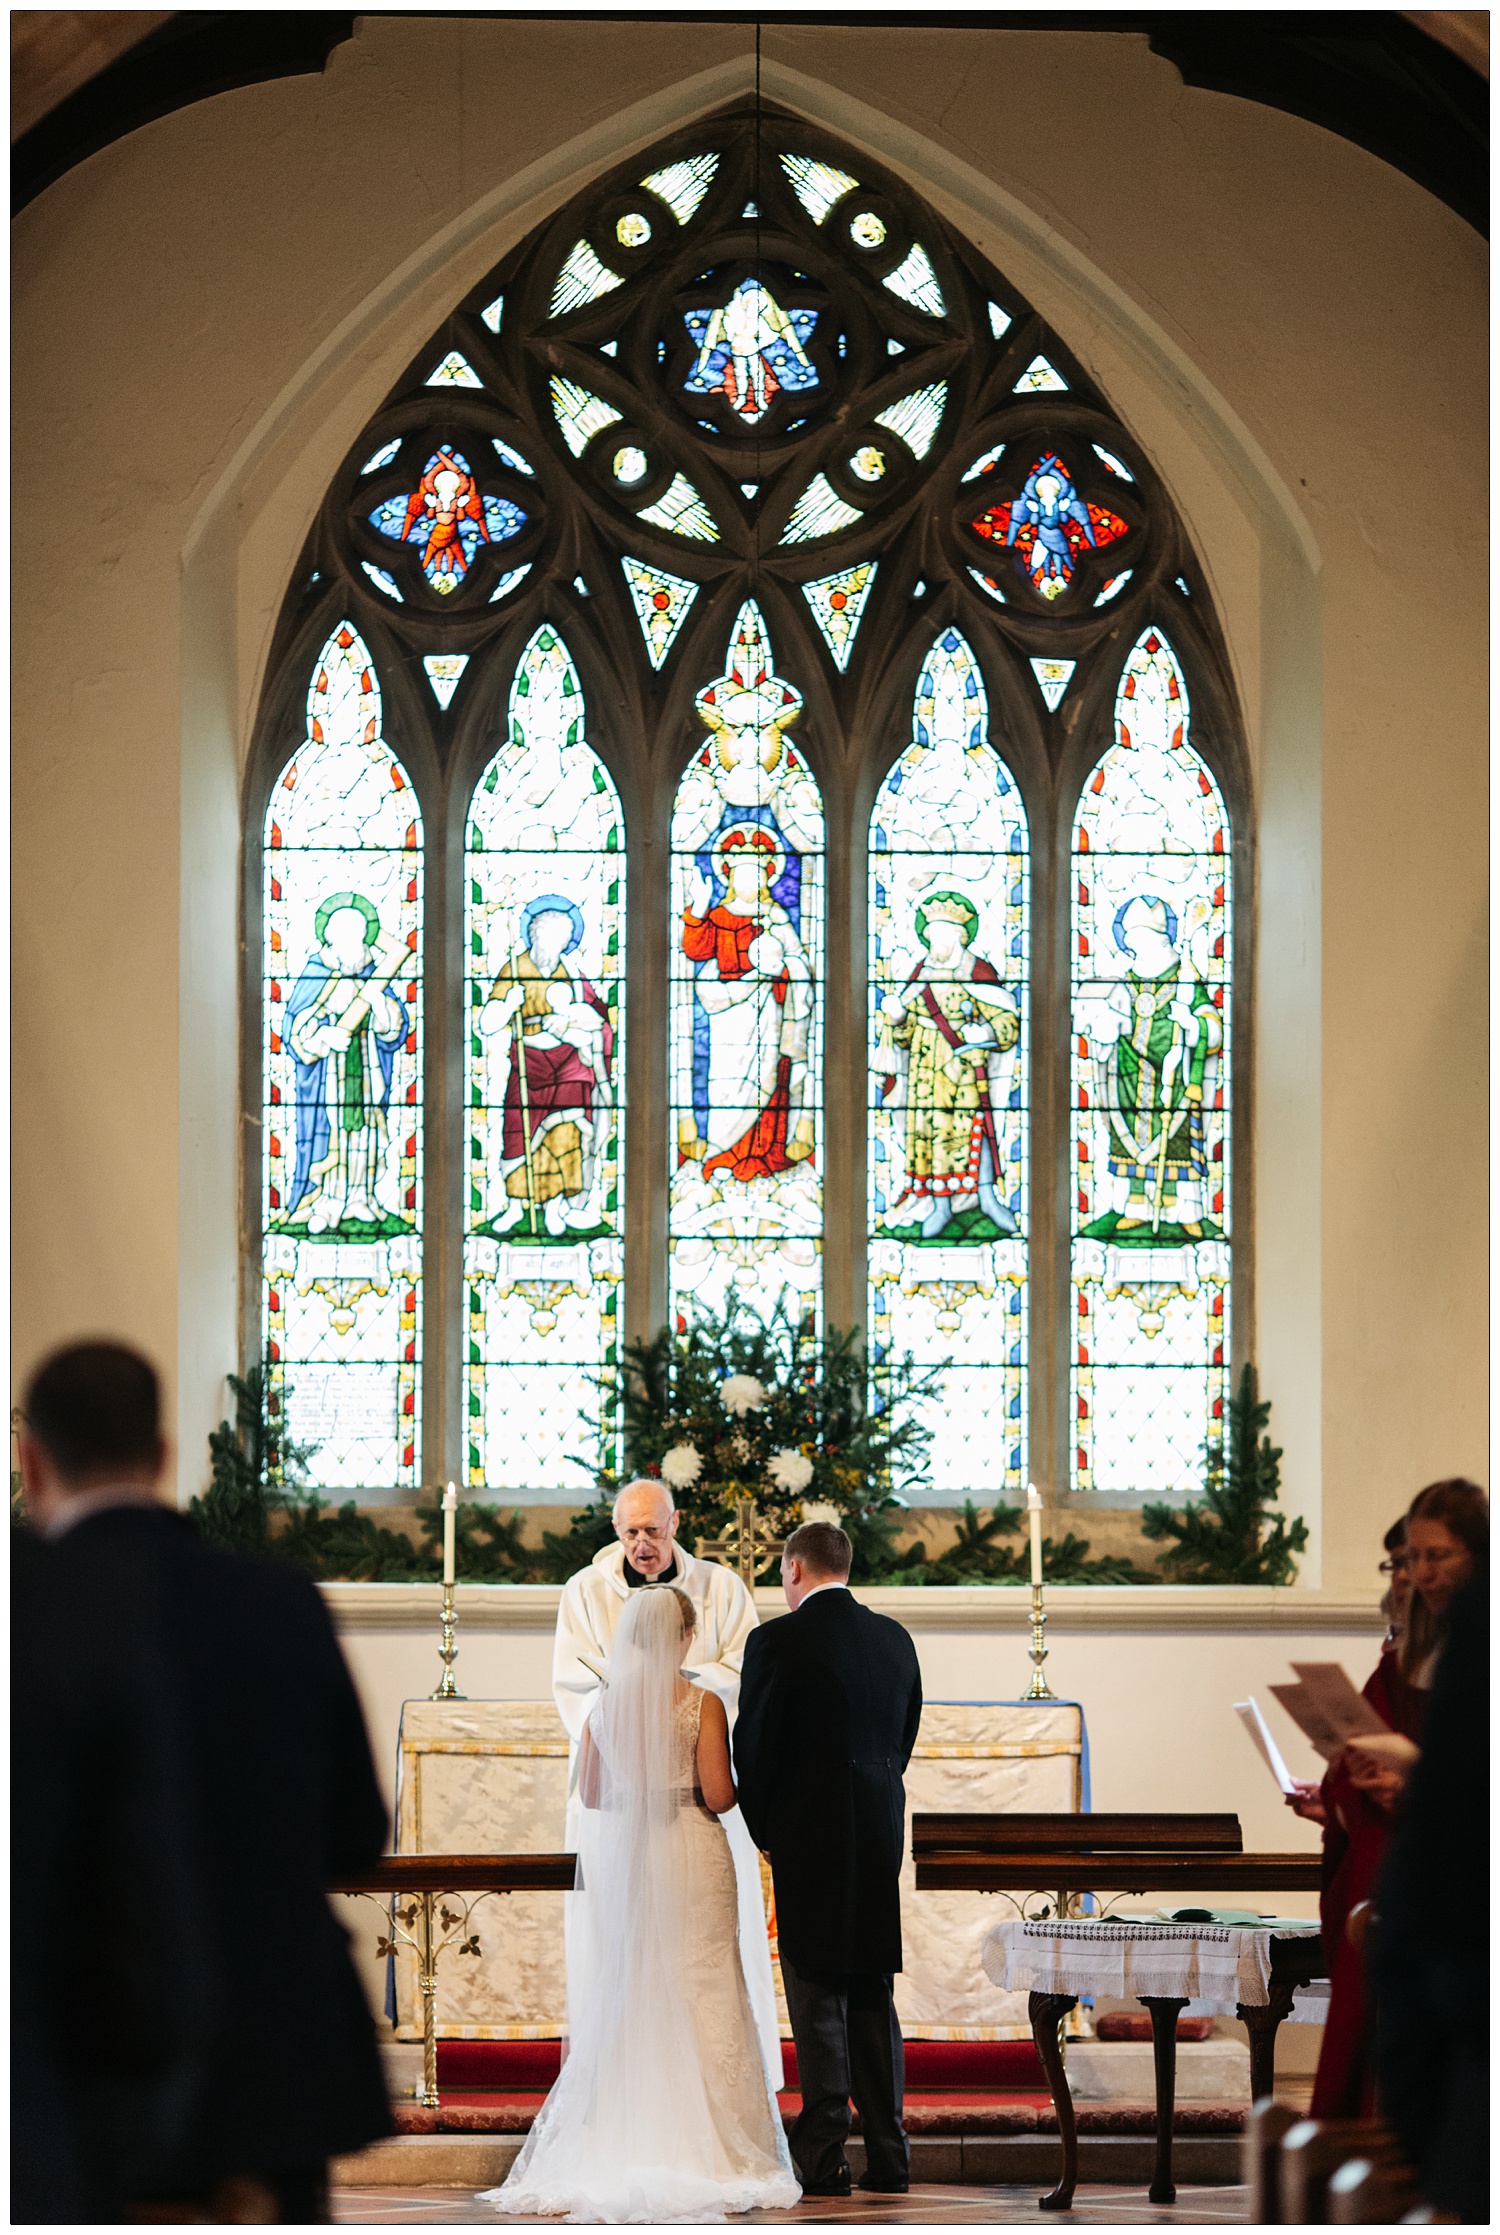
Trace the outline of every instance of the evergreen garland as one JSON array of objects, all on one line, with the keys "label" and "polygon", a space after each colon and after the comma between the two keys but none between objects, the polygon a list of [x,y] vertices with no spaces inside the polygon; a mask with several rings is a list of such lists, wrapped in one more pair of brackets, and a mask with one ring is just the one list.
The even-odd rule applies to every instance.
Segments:
[{"label": "evergreen garland", "polygon": [[1148,1539],[1172,1543],[1162,1562],[1171,1581],[1200,1584],[1289,1585],[1297,1576],[1295,1556],[1305,1549],[1308,1539],[1307,1523],[1269,1510],[1278,1501],[1280,1451],[1264,1433],[1271,1413],[1270,1401],[1260,1398],[1256,1370],[1247,1362],[1229,1403],[1227,1435],[1207,1445],[1204,1496],[1177,1513],[1166,1503],[1147,1503],[1142,1510],[1142,1528]]}]

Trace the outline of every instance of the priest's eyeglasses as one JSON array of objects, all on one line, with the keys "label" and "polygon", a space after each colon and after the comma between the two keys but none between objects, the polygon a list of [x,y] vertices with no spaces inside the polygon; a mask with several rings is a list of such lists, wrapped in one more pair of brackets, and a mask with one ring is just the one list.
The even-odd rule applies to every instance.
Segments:
[{"label": "priest's eyeglasses", "polygon": [[631,1525],[623,1527],[619,1532],[622,1541],[627,1545],[644,1540],[656,1544],[664,1544],[671,1535],[670,1524],[654,1526],[641,1526]]}]

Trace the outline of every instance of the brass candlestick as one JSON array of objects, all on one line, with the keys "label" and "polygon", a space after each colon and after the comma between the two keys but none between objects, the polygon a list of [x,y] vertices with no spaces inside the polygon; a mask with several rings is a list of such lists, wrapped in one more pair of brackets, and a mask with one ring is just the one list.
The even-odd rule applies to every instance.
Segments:
[{"label": "brass candlestick", "polygon": [[446,1581],[443,1586],[442,1611],[442,1640],[440,1656],[445,1665],[441,1682],[429,1698],[452,1700],[466,1697],[457,1688],[452,1667],[456,1658],[455,1627],[454,1584]]},{"label": "brass candlestick", "polygon": [[1034,1583],[1032,1587],[1031,1634],[1030,1654],[1033,1666],[1031,1684],[1024,1697],[1028,1700],[1051,1700],[1055,1698],[1048,1685],[1042,1665],[1047,1657],[1045,1642],[1046,1617],[1042,1584]]}]

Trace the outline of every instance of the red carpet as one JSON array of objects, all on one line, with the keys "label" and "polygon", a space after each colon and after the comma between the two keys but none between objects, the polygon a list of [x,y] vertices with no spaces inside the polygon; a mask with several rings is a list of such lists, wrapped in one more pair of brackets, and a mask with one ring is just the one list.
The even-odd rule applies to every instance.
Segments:
[{"label": "red carpet", "polygon": [[[1025,2041],[909,2041],[905,2045],[907,2094],[980,2090],[992,2095],[1045,2094],[1046,2082],[1033,2044]],[[545,2091],[555,2082],[560,2066],[560,2044],[556,2039],[528,2041],[438,2042],[438,2083],[442,2092],[476,2090],[497,2093]],[[784,2082],[793,2091],[799,2087],[795,2049],[790,2042],[783,2044]]]}]

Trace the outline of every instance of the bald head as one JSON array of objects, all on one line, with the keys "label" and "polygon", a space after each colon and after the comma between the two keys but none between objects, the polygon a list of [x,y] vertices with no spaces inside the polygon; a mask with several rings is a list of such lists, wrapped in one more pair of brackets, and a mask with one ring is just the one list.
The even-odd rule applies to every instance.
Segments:
[{"label": "bald head", "polygon": [[669,1489],[661,1481],[640,1477],[622,1488],[613,1505],[613,1523],[631,1566],[641,1575],[656,1576],[672,1565],[678,1517]]}]

